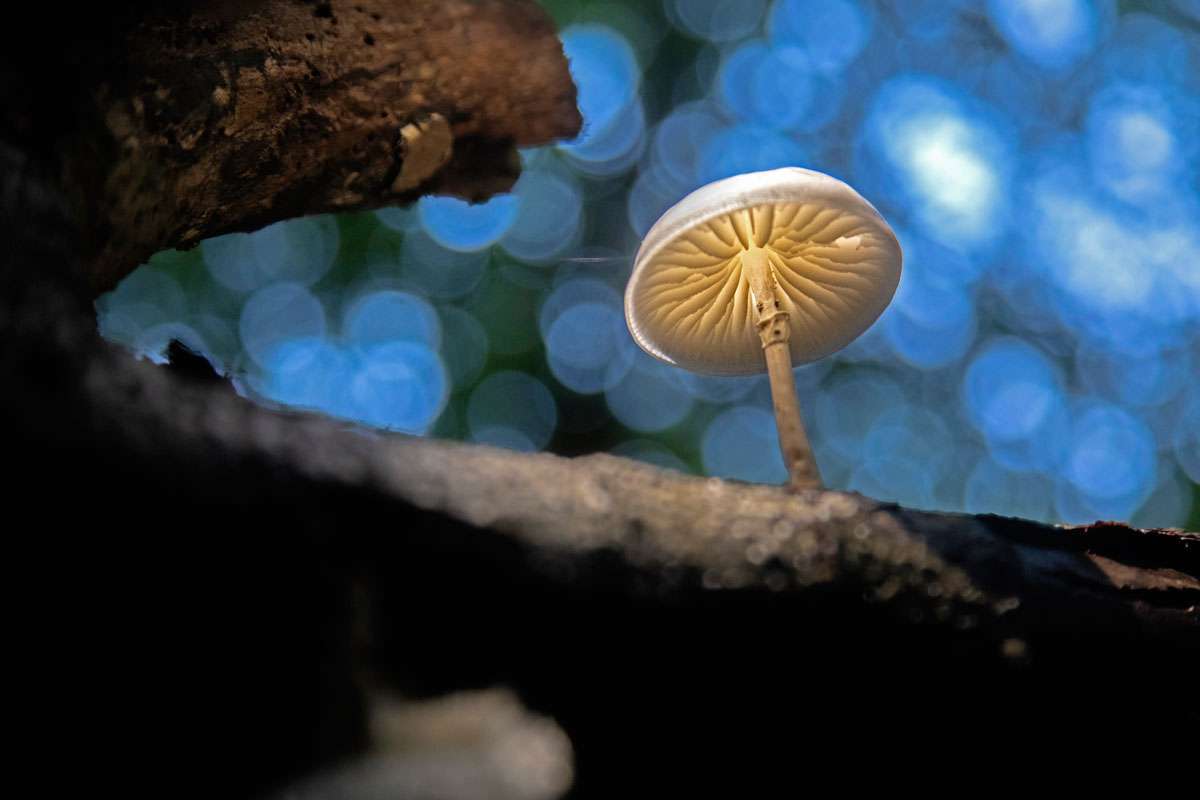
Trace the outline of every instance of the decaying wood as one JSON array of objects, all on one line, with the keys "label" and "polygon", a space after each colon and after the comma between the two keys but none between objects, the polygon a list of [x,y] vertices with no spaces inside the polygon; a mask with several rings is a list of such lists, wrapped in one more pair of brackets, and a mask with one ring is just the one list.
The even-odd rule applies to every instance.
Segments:
[{"label": "decaying wood", "polygon": [[[921,512],[843,492],[813,490],[796,494],[779,487],[689,476],[606,454],[569,458],[422,438],[361,432],[321,417],[263,410],[231,394],[172,387],[169,374],[146,363],[120,366],[117,352],[104,376],[91,376],[91,400],[114,415],[109,425],[133,425],[145,432],[144,451],[129,456],[149,464],[165,446],[181,459],[207,445],[235,462],[270,465],[314,486],[343,486],[506,537],[546,557],[550,574],[563,567],[570,573],[599,552],[613,556],[602,580],[613,588],[640,585],[662,597],[695,590],[793,592],[848,590],[867,602],[894,606],[922,623],[959,630],[983,629],[1000,638],[1049,636],[1068,627],[1076,633],[1116,633],[1200,643],[1200,535],[1177,530],[1139,530],[1111,522],[1085,526],[1053,526],[999,517]],[[171,397],[152,408],[125,408],[121,397]]]},{"label": "decaying wood", "polygon": [[358,209],[410,201],[424,193],[449,193],[477,201],[511,186],[519,169],[515,149],[573,135],[580,125],[574,90],[555,29],[533,0],[370,0],[306,3],[293,0],[256,0],[244,3],[194,3],[186,12],[169,9],[138,18],[125,33],[118,66],[99,78],[87,94],[95,124],[77,132],[64,168],[88,226],[94,257],[89,259],[88,276],[96,290],[111,288],[128,271],[168,245],[186,248],[216,234],[257,229],[272,221],[326,211]]}]

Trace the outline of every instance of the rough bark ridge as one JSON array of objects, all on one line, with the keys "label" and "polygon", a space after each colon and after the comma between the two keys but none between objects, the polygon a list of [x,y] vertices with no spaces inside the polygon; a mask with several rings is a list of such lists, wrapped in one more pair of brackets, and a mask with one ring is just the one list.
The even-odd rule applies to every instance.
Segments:
[{"label": "rough bark ridge", "polygon": [[87,273],[95,288],[106,289],[168,242],[183,249],[220,233],[253,230],[277,219],[405,202],[429,192],[456,194],[475,201],[510,187],[519,169],[515,148],[573,135],[581,123],[556,30],[534,3],[499,0],[361,0],[355,3],[254,0],[243,3],[213,2],[151,14],[129,26],[120,63],[89,94],[96,126],[85,128],[73,145],[75,157],[66,164],[68,185],[76,187],[94,251]]},{"label": "rough bark ridge", "polygon": [[[163,248],[183,242],[189,231],[249,228],[293,213],[291,184],[266,176],[274,192],[221,201],[224,134],[196,138],[190,157],[217,170],[187,198],[150,171],[140,183],[118,167],[135,161],[127,152],[93,164],[111,190],[91,196],[62,181],[62,163],[36,153],[20,126],[8,125],[0,150],[0,235],[11,253],[0,275],[0,406],[8,464],[19,468],[9,497],[22,526],[9,552],[19,596],[49,617],[27,649],[52,655],[54,690],[87,710],[73,733],[106,763],[131,764],[122,782],[140,777],[148,796],[255,796],[299,775],[362,752],[370,743],[365,685],[378,683],[413,696],[502,683],[564,727],[576,757],[574,797],[701,791],[723,774],[747,797],[763,782],[796,783],[795,764],[827,766],[842,752],[874,767],[905,756],[928,768],[959,757],[994,758],[1014,751],[1117,753],[1127,761],[1153,749],[1159,763],[1195,744],[1200,701],[1185,683],[1200,670],[1200,536],[1178,531],[1139,531],[1115,524],[1066,529],[1007,519],[917,512],[839,492],[786,493],[777,488],[687,477],[607,456],[565,459],[362,431],[311,415],[275,412],[248,404],[185,352],[163,370],[100,341],[83,273],[115,277],[141,260],[136,247]],[[129,208],[173,209],[141,232],[125,229],[99,274],[81,245],[79,203],[108,225],[137,225],[103,203],[135,186],[159,196],[128,195]],[[291,19],[299,8],[321,25],[339,19],[329,56],[366,45],[345,36],[353,6],[263,2]],[[486,21],[503,5],[510,46],[526,54],[526,34],[541,42],[545,23],[510,27],[531,5],[454,1],[437,8],[477,7]],[[295,91],[353,109],[354,79],[332,84],[300,74]],[[337,209],[346,186],[314,180],[303,193],[305,211]],[[299,163],[312,141],[262,133],[281,163]],[[486,128],[489,141],[529,141],[514,100],[487,99],[513,111],[512,128]],[[533,98],[541,79],[516,72],[501,94]],[[41,712],[34,740],[62,741],[60,717]],[[395,170],[394,153],[379,148],[351,171]],[[550,119],[570,118],[570,91],[556,85]],[[449,781],[439,797],[481,796],[479,789]],[[494,188],[496,170],[469,173],[483,194]],[[118,70],[96,79],[116,86],[137,76]],[[216,48],[237,24],[213,28]],[[448,124],[473,124],[439,105]],[[374,773],[374,761],[337,777]],[[349,175],[334,158],[323,175]],[[133,35],[130,52],[154,49]],[[160,26],[135,29],[162,39]],[[439,61],[432,73],[458,70]]]}]

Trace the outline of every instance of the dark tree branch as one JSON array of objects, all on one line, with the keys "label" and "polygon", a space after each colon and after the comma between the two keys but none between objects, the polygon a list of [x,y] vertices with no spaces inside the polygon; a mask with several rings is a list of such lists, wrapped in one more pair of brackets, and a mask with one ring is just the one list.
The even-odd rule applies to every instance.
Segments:
[{"label": "dark tree branch", "polygon": [[209,2],[139,16],[115,35],[125,46],[86,94],[88,124],[77,131],[63,167],[86,225],[92,249],[87,272],[93,287],[106,289],[155,252],[168,247],[187,248],[223,232],[255,230],[277,219],[408,202],[425,193],[450,193],[477,200],[510,187],[519,169],[515,148],[573,135],[581,126],[574,91],[554,28],[532,0],[364,0],[354,3],[304,3],[293,0],[256,0],[248,3]]},{"label": "dark tree branch", "polygon": [[[1139,530],[1115,523],[1057,527],[1000,517],[920,512],[836,491],[785,492],[784,488],[693,477],[605,454],[569,459],[547,454],[523,454],[489,447],[363,431],[323,417],[260,409],[220,387],[179,386],[167,372],[112,351],[81,392],[90,399],[90,414],[116,431],[129,425],[142,433],[131,443],[115,432],[113,447],[126,451],[121,459],[151,467],[161,456],[185,464],[206,451],[222,462],[257,465],[298,485],[311,484],[312,507],[295,509],[301,516],[345,513],[323,494],[339,486],[351,498],[418,509],[512,541],[545,559],[546,581],[584,572],[598,589],[650,593],[666,601],[698,591],[806,593],[837,589],[896,610],[900,619],[959,630],[980,629],[998,638],[1046,636],[1062,630],[1182,641],[1200,635],[1200,535],[1176,530]],[[252,470],[223,491],[263,482]],[[588,568],[597,554],[606,554],[602,571]]]}]

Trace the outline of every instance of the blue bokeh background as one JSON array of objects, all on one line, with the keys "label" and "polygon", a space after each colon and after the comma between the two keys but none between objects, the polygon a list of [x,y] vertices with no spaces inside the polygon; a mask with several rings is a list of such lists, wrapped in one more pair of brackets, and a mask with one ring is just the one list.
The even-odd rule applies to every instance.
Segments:
[{"label": "blue bokeh background", "polygon": [[862,338],[834,357],[795,370],[806,423],[827,484],[916,507],[1004,513],[1051,521],[1130,520],[1141,525],[1198,525],[1200,512],[1200,3],[1190,0],[1136,3],[1107,0],[664,0],[545,3],[560,25],[586,126],[577,140],[523,152],[524,172],[512,192],[479,205],[432,196],[407,209],[294,220],[205,242],[193,252],[159,254],[97,303],[102,334],[158,361],[173,338],[204,354],[248,396],[386,429],[569,454],[606,450],[689,472],[771,482],[784,479],[765,379],[702,378],[659,363],[637,350],[625,327],[620,299],[639,239],[663,211],[703,183],[741,172],[796,164],[830,173],[858,188],[896,228],[906,255],[903,278],[892,306]]}]

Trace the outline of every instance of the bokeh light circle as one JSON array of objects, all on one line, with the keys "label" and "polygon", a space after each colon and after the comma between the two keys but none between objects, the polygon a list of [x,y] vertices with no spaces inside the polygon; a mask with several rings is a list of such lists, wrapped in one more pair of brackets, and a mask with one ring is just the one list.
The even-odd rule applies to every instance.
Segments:
[{"label": "bokeh light circle", "polygon": [[[524,372],[507,370],[491,374],[477,385],[470,395],[467,410],[467,420],[470,433],[474,441],[522,449],[519,445],[527,441],[533,449],[540,449],[546,446],[557,424],[557,409],[553,396],[542,382]],[[521,438],[511,438],[507,444],[498,431],[517,431]]]},{"label": "bokeh light circle", "polygon": [[458,198],[441,196],[425,196],[418,203],[418,214],[422,226],[432,239],[446,249],[469,252],[484,249],[500,240],[516,221],[519,202],[513,195],[499,194],[484,202],[472,204]]},{"label": "bokeh light circle", "polygon": [[771,413],[759,407],[742,405],[730,408],[715,417],[706,427],[701,444],[703,462],[706,474],[757,483],[781,483],[786,479],[787,473],[779,450],[774,418]]},{"label": "bokeh light circle", "polygon": [[440,345],[441,331],[437,314],[427,301],[411,293],[385,290],[365,294],[351,303],[344,311],[342,327],[342,337],[348,344],[362,346],[398,341],[418,342],[435,349]]},{"label": "bokeh light circle", "polygon": [[635,100],[640,82],[640,71],[632,47],[620,34],[611,28],[598,24],[571,25],[560,33],[572,78],[578,90],[577,103],[584,120],[583,130],[573,142],[562,146],[569,152],[576,147],[586,147],[595,139],[607,134],[609,128],[619,120],[623,111]]},{"label": "bokeh light circle", "polygon": [[632,364],[620,381],[605,391],[605,399],[610,411],[616,419],[631,430],[642,432],[659,432],[675,426],[683,420],[692,409],[693,400],[674,378],[675,368],[654,360],[639,351],[635,356]]},{"label": "bokeh light circle", "polygon": [[235,233],[206,240],[200,245],[204,260],[214,279],[228,288],[242,292],[249,292],[270,283],[287,282],[310,285],[325,275],[333,264],[338,252],[340,237],[336,221],[329,215],[293,219],[275,223],[253,233]]},{"label": "bokeh light circle", "polygon": [[501,241],[501,246],[514,257],[535,263],[544,263],[553,259],[574,245],[581,222],[583,207],[581,192],[573,182],[558,174],[547,171],[527,170],[513,188],[518,200],[518,211],[516,221]]},{"label": "bokeh light circle", "polygon": [[302,285],[284,282],[260,289],[247,300],[240,317],[239,334],[247,355],[262,367],[267,367],[278,349],[298,339],[321,339],[326,333],[325,311],[319,300]]},{"label": "bokeh light circle", "polygon": [[844,71],[858,56],[867,45],[873,29],[873,17],[867,6],[853,0],[775,0],[768,22],[771,41],[777,46],[793,46],[803,50],[815,69],[834,74]]},{"label": "bokeh light circle", "polygon": [[760,26],[767,0],[667,0],[666,6],[682,29],[699,38],[714,42],[730,42],[751,34]]},{"label": "bokeh light circle", "polygon": [[550,326],[545,338],[548,364],[556,379],[570,390],[583,394],[597,393],[613,387],[624,378],[634,360],[633,345],[620,310],[608,304],[586,302],[573,305],[557,316]]},{"label": "bokeh light circle", "polygon": [[359,366],[349,384],[349,417],[373,426],[415,434],[424,434],[440,414],[449,393],[449,386],[444,367],[436,353],[427,344],[416,341],[391,341],[367,347],[362,353]]}]

